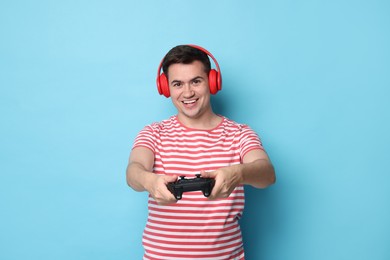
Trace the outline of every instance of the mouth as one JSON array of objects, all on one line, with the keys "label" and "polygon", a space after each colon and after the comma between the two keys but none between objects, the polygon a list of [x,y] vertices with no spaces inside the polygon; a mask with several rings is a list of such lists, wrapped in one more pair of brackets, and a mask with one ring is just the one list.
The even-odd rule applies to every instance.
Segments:
[{"label": "mouth", "polygon": [[196,103],[198,99],[195,99],[191,100],[183,100],[182,103],[187,106],[188,106],[192,105]]}]

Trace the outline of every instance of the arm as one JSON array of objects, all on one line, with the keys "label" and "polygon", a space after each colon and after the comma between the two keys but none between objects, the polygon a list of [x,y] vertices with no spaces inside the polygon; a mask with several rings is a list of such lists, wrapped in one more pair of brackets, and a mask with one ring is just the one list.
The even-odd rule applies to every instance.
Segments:
[{"label": "arm", "polygon": [[210,199],[225,198],[229,196],[236,186],[243,184],[250,185],[257,188],[265,188],[275,183],[276,178],[274,168],[266,152],[260,149],[256,149],[249,152],[244,156],[242,164],[235,165],[224,167],[212,172],[201,172],[202,176],[208,178],[215,178],[215,184]]},{"label": "arm", "polygon": [[126,176],[127,184],[136,191],[148,191],[158,204],[167,204],[174,203],[177,201],[166,186],[168,182],[172,182],[176,180],[178,176],[172,175],[158,175],[152,172],[154,163],[154,154],[150,149],[142,147],[138,147],[133,149],[130,155],[129,162],[126,172]]},{"label": "arm", "polygon": [[243,164],[236,166],[241,169],[238,170],[240,176],[240,171],[242,178],[241,184],[248,184],[256,188],[265,188],[275,183],[276,179],[274,168],[268,156],[265,151],[260,149],[256,149],[251,151],[247,153],[243,159]]}]

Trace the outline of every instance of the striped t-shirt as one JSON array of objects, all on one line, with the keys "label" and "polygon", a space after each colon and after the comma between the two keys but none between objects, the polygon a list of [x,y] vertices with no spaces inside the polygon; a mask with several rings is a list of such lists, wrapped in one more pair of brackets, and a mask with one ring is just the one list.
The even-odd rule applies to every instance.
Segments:
[{"label": "striped t-shirt", "polygon": [[[166,205],[158,205],[150,195],[148,201],[148,217],[143,236],[144,260],[183,259],[230,259],[244,259],[244,252],[241,232],[238,221],[244,210],[244,187],[240,184],[227,199],[211,200],[204,197],[202,191],[185,192],[182,197],[176,204]],[[138,135],[133,147],[147,147],[155,154],[154,173],[159,174],[173,174],[191,179],[202,170],[207,171],[212,171],[225,166],[240,164],[245,154],[252,149],[263,149],[261,142],[257,134],[247,125],[239,124],[225,117],[216,128],[209,130],[199,130],[187,128],[178,121],[177,116],[173,116],[166,120],[146,126]]]}]

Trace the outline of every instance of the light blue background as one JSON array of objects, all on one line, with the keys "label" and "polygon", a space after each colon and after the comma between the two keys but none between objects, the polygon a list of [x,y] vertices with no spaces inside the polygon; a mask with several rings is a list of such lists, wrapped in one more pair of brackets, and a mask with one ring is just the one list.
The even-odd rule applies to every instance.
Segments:
[{"label": "light blue background", "polygon": [[213,98],[215,110],[239,122],[248,124],[259,133],[277,171],[277,184],[265,190],[247,189],[247,204],[242,224],[248,259],[281,260],[390,259],[390,178],[389,174],[390,116],[390,3],[384,0],[350,1],[290,1],[284,0],[268,1],[152,0],[136,1],[26,1],[17,0],[0,2],[0,123],[0,259],[81,259],[140,259],[142,255],[141,238],[147,212],[146,206],[147,194],[135,192],[126,186],[125,169],[133,139],[144,125],[163,119],[176,112],[170,101],[157,94],[155,79],[160,60],[171,47],[184,43],[200,44],[214,54],[220,64],[224,81],[223,90]]}]

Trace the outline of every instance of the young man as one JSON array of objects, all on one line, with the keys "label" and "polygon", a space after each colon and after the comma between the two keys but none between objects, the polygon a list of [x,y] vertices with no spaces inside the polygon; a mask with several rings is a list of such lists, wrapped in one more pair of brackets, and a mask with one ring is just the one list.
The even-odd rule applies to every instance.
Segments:
[{"label": "young man", "polygon": [[[237,123],[225,117],[214,113],[210,101],[210,95],[221,89],[221,76],[217,61],[208,51],[198,46],[190,45],[179,45],[169,51],[160,65],[159,74],[162,66],[163,73],[157,77],[157,83],[160,94],[170,97],[177,110],[177,114],[163,121],[146,126],[137,136],[130,156],[127,171],[127,184],[137,191],[147,191],[149,195],[148,205],[149,213],[143,237],[143,245],[145,250],[144,259],[245,259],[241,233],[238,221],[244,209],[244,184],[259,188],[265,188],[275,182],[274,169],[257,135],[249,126]],[[215,180],[215,184],[209,197],[205,197],[201,191],[186,192],[178,201],[167,187],[168,183],[176,181],[178,176],[195,177],[196,173]],[[211,69],[209,57],[213,58],[218,70]]]}]

